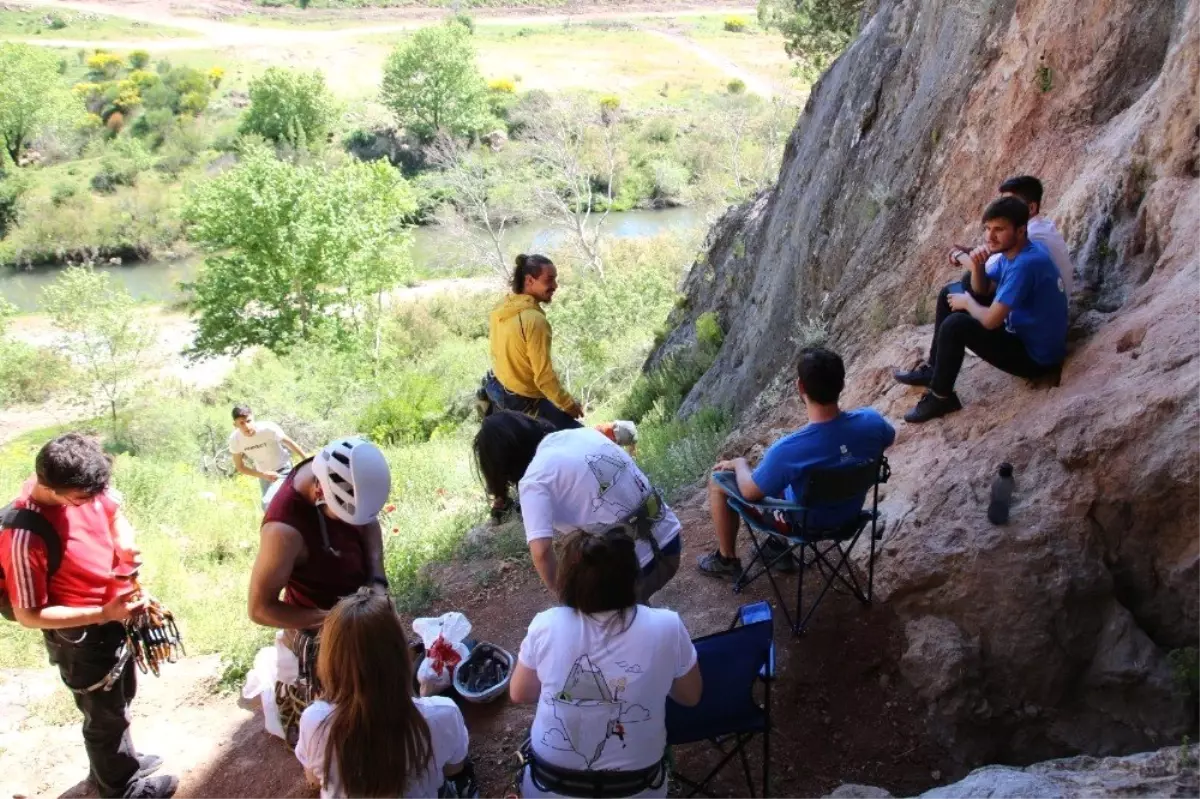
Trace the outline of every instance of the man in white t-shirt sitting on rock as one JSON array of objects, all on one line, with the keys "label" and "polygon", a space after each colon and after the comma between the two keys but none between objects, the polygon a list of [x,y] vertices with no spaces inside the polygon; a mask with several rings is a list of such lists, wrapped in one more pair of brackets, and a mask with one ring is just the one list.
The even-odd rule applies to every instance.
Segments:
[{"label": "man in white t-shirt sitting on rock", "polygon": [[306,457],[302,449],[274,422],[255,420],[251,409],[245,405],[236,405],[232,411],[234,429],[229,438],[228,443],[235,469],[240,473],[259,479],[262,496],[262,508],[267,508],[281,483],[281,478],[292,470],[292,460],[289,450],[302,460]]},{"label": "man in white t-shirt sitting on rock", "polygon": [[474,442],[475,459],[490,495],[506,497],[511,486],[517,485],[521,514],[534,565],[547,588],[555,593],[557,569],[553,537],[578,529],[593,531],[624,523],[633,537],[641,571],[637,600],[644,604],[678,571],[682,549],[680,521],[624,449],[592,427],[557,431],[544,421],[520,413],[505,411],[486,417]]}]

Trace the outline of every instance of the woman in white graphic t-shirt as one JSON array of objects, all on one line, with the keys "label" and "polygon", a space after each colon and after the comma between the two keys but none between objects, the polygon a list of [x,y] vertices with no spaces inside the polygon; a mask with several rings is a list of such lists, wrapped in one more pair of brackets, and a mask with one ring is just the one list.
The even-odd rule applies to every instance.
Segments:
[{"label": "woman in white graphic t-shirt", "polygon": [[514,703],[537,703],[522,787],[522,796],[667,796],[664,759],[666,743],[665,709],[667,696],[688,707],[700,701],[702,687],[696,652],[684,624],[676,612],[636,604],[635,593],[639,570],[633,540],[619,527],[607,533],[571,532],[563,540],[557,587],[562,606],[539,613],[530,624],[509,689]]},{"label": "woman in white graphic t-shirt", "polygon": [[320,784],[322,799],[350,797],[435,797],[447,779],[453,784],[455,796],[477,795],[472,768],[467,759],[468,733],[461,713],[453,701],[443,697],[414,698],[412,664],[403,626],[390,601],[365,588],[341,600],[330,612],[323,624],[317,666],[323,698],[309,706],[301,716],[296,754],[311,780]]}]

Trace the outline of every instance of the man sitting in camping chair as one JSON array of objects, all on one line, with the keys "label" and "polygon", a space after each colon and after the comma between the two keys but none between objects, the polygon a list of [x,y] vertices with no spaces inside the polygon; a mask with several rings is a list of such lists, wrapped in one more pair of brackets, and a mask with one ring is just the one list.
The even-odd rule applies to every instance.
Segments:
[{"label": "man sitting in camping chair", "polygon": [[[807,474],[813,469],[826,469],[876,461],[895,439],[895,428],[871,407],[843,412],[837,403],[845,381],[845,366],[839,355],[823,347],[804,347],[799,357],[797,389],[808,413],[809,424],[779,440],[768,449],[758,467],[752,471],[744,457],[717,463],[709,486],[709,500],[718,542],[718,549],[698,559],[700,572],[713,576],[741,579],[743,569],[735,547],[740,518],[728,502],[730,496],[755,504],[769,497],[795,503],[802,501]],[[831,505],[808,509],[808,527],[834,528],[847,524],[859,516],[866,493]],[[776,568],[795,569],[791,557],[775,557],[769,547],[778,546],[781,553],[784,546],[771,537],[767,542],[764,561]],[[790,526],[787,517],[768,520],[780,533],[787,534]]]}]

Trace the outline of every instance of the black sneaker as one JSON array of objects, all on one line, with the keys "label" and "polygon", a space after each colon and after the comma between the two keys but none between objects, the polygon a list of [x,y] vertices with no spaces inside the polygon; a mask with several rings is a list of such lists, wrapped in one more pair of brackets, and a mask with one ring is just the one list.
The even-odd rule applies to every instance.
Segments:
[{"label": "black sneaker", "polygon": [[932,381],[933,373],[933,369],[931,365],[927,363],[922,363],[914,369],[910,371],[894,371],[894,377],[896,381],[906,385],[924,387],[928,387]]},{"label": "black sneaker", "polygon": [[167,775],[139,779],[132,782],[124,794],[125,799],[169,799],[175,794],[179,784],[178,778]]},{"label": "black sneaker", "polygon": [[721,555],[718,549],[698,558],[698,569],[704,574],[720,578],[730,577],[736,580],[742,575],[742,567],[740,561],[736,556],[727,558]]},{"label": "black sneaker", "polygon": [[926,422],[946,415],[961,410],[962,406],[956,394],[952,391],[947,398],[939,398],[930,391],[926,391],[915,407],[903,416],[906,422],[917,424]]},{"label": "black sneaker", "polygon": [[779,573],[790,574],[795,572],[797,568],[794,557],[790,554],[783,555],[788,549],[787,545],[774,538],[768,538],[762,547],[764,562],[770,564],[770,568]]}]

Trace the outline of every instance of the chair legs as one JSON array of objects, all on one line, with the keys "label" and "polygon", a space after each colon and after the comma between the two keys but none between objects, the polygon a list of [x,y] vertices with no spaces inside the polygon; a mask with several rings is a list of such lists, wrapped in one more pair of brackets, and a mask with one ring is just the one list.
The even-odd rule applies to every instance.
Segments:
[{"label": "chair legs", "polygon": [[[847,541],[806,541],[801,543],[789,542],[789,547],[769,560],[763,545],[763,541],[752,527],[746,525],[755,553],[743,573],[734,583],[734,592],[739,593],[748,585],[765,573],[771,585],[789,627],[797,637],[804,632],[813,614],[831,587],[840,584],[862,603],[869,606],[873,599],[873,584],[876,536],[874,526],[868,531],[865,526]],[[790,610],[771,567],[779,559],[791,556],[795,551],[799,565],[797,580],[795,614]],[[865,588],[856,575],[848,556],[865,531],[870,539],[868,574]],[[821,587],[806,612],[804,604],[804,577],[814,566],[821,577]]]}]

